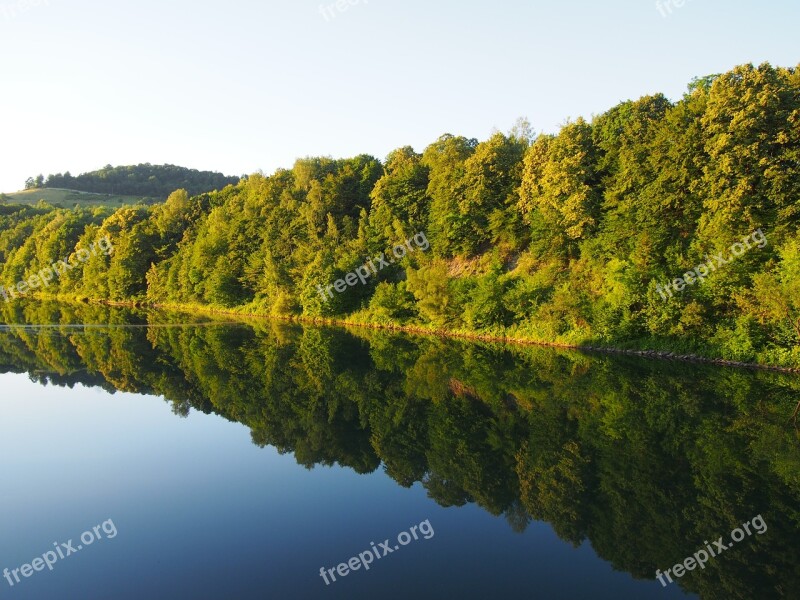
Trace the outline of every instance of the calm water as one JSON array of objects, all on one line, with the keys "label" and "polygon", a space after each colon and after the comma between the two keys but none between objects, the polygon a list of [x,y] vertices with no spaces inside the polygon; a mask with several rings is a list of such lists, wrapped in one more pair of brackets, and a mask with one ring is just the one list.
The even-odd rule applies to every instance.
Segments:
[{"label": "calm water", "polygon": [[[183,315],[105,308],[37,304],[0,307],[0,450],[4,457],[0,487],[0,569],[10,570],[0,581],[0,599],[533,598],[800,598],[800,438],[790,419],[800,398],[800,377],[531,348],[516,348],[364,331],[292,326],[267,322],[228,324]],[[765,526],[664,588],[655,577],[656,570],[665,571],[758,515]],[[336,566],[360,555],[373,564],[341,576]],[[52,571],[42,561],[12,573],[50,551]]]}]

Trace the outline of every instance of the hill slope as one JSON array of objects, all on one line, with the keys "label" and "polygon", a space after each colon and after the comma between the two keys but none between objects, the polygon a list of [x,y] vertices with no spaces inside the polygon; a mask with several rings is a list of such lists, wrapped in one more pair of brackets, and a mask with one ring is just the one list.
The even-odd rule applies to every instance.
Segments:
[{"label": "hill slope", "polygon": [[135,205],[140,203],[149,204],[159,201],[159,199],[134,196],[99,194],[66,189],[52,188],[41,188],[39,189],[31,189],[2,195],[2,199],[8,203],[32,205],[42,200],[54,206],[63,208],[100,206],[119,207],[127,205]]},{"label": "hill slope", "polygon": [[240,177],[229,177],[217,172],[202,171],[171,165],[153,165],[145,163],[137,165],[112,167],[108,165],[102,169],[73,177],[70,173],[50,175],[45,178],[41,175],[36,178],[29,178],[26,184],[26,189],[39,188],[55,188],[102,194],[120,195],[153,198],[163,201],[169,194],[178,189],[186,189],[191,196],[220,189],[238,183]]}]

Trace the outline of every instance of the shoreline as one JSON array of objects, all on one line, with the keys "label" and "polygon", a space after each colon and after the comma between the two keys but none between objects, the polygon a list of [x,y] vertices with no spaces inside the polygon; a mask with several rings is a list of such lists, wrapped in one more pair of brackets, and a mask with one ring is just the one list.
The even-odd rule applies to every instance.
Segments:
[{"label": "shoreline", "polygon": [[93,304],[144,309],[150,308],[180,312],[232,316],[240,318],[303,324],[321,325],[400,332],[421,336],[480,341],[518,346],[535,346],[593,353],[626,355],[657,360],[664,360],[794,374],[800,373],[800,367],[787,367],[707,357],[691,354],[679,354],[666,350],[639,349],[570,344],[537,340],[527,338],[434,329],[417,326],[371,323],[342,319],[300,316],[280,316],[220,309],[199,305],[152,303],[140,301],[116,301],[97,299],[79,299],[69,296],[36,294],[27,298],[64,301],[73,304]]},{"label": "shoreline", "polygon": [[568,344],[497,335],[429,329],[423,327],[386,324],[366,323],[344,319],[296,316],[279,316],[239,312],[194,305],[166,304],[158,304],[138,302],[118,302],[103,300],[95,300],[91,302],[113,306],[166,309],[182,312],[196,312],[282,322],[299,323],[389,331],[394,331],[423,336],[481,341],[520,346],[535,346],[607,354],[617,354],[635,356],[657,360],[665,360],[795,374],[800,372],[800,367],[794,368],[699,356],[692,354],[684,355],[664,350],[630,349],[585,345]]}]

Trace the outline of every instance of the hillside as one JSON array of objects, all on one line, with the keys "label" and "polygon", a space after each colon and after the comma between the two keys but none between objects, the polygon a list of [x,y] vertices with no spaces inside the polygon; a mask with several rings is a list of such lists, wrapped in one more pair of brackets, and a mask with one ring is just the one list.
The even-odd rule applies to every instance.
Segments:
[{"label": "hillside", "polygon": [[127,205],[146,204],[151,204],[159,200],[154,198],[144,198],[136,196],[129,196],[105,194],[97,194],[66,189],[50,188],[42,188],[40,189],[31,189],[13,193],[1,194],[0,201],[4,200],[8,203],[32,205],[42,200],[56,207],[64,208],[100,206],[119,207]]},{"label": "hillside", "polygon": [[132,196],[165,200],[169,194],[178,189],[186,189],[191,196],[220,189],[238,183],[240,177],[229,177],[217,172],[202,171],[171,165],[153,165],[146,163],[137,165],[113,167],[109,165],[100,170],[73,176],[69,172],[29,178],[26,183],[26,189],[54,188],[101,194]]}]

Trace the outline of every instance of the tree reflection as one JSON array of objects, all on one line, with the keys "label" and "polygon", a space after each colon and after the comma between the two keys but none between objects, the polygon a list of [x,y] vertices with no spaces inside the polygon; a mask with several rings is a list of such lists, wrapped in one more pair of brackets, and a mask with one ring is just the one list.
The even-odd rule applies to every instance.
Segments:
[{"label": "tree reflection", "polygon": [[[180,416],[194,409],[248,425],[254,443],[291,454],[305,467],[338,464],[366,474],[380,468],[401,486],[422,485],[435,502],[452,508],[476,503],[491,514],[504,517],[514,531],[523,532],[532,519],[549,522],[560,537],[576,545],[589,541],[601,557],[637,577],[652,579],[656,569],[671,566],[693,552],[701,541],[725,535],[743,521],[761,513],[770,528],[678,581],[683,588],[708,597],[758,598],[785,597],[799,586],[800,458],[797,434],[785,421],[800,392],[800,379],[791,375],[579,354],[531,347],[516,348],[360,330],[349,331],[263,322],[234,326],[163,327],[171,321],[187,322],[185,316],[99,306],[66,306],[48,303],[0,308],[5,324],[59,324],[53,329],[3,328],[0,332],[0,371],[27,372],[33,381],[65,386],[84,385],[163,396]],[[74,329],[74,323],[152,326]]]}]

